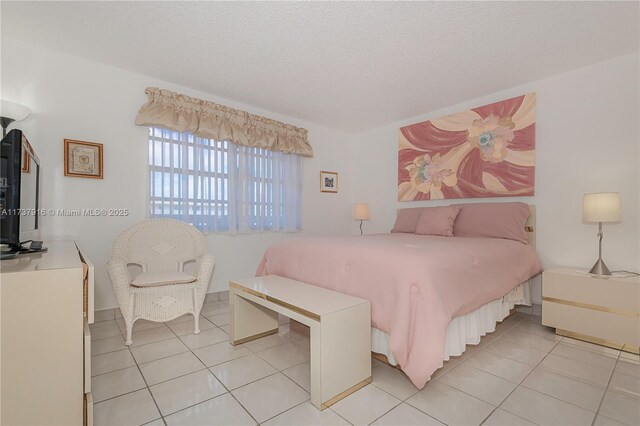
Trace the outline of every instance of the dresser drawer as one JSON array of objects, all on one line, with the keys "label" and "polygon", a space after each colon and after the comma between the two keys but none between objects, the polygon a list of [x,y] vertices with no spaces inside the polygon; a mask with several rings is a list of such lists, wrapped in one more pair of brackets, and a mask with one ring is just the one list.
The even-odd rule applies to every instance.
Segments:
[{"label": "dresser drawer", "polygon": [[553,270],[543,272],[543,297],[564,300],[614,309],[618,311],[638,314],[640,299],[640,287],[636,280],[614,279],[615,278],[605,279],[594,278],[585,274],[563,272],[557,272]]},{"label": "dresser drawer", "polygon": [[640,346],[640,324],[637,316],[628,316],[553,302],[545,300],[542,307],[543,324],[552,327],[562,330],[589,336],[608,341],[612,345],[630,345],[636,347]]},{"label": "dresser drawer", "polygon": [[87,393],[91,392],[91,336],[87,318],[85,316],[84,320],[83,335],[83,349],[84,347],[83,357],[84,363],[83,361],[84,373],[83,377],[84,383],[84,392]]}]

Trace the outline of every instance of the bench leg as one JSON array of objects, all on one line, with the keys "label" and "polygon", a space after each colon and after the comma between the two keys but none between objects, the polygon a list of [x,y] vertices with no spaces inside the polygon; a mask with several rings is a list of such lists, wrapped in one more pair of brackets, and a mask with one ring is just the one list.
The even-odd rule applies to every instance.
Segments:
[{"label": "bench leg", "polygon": [[337,312],[328,316],[323,316],[322,321],[310,324],[311,374],[311,403],[317,408],[322,410],[370,383],[371,379],[371,369],[370,308],[368,303],[353,308]]},{"label": "bench leg", "polygon": [[230,288],[230,343],[236,345],[272,334],[278,333],[278,313],[245,299],[234,288]]}]

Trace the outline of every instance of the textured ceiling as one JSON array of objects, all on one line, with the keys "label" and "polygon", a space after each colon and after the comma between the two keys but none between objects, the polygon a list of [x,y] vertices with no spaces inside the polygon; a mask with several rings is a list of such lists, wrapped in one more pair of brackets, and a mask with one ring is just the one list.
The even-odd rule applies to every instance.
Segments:
[{"label": "textured ceiling", "polygon": [[1,2],[2,36],[17,38],[268,110],[349,132],[372,128],[637,50],[639,46],[639,2],[590,2],[578,3],[542,2],[358,2],[350,3],[328,2],[89,2]]}]

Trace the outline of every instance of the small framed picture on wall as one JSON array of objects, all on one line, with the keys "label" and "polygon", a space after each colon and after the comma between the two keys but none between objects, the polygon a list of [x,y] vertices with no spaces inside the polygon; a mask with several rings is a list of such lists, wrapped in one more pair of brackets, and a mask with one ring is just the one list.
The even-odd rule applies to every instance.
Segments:
[{"label": "small framed picture on wall", "polygon": [[65,176],[80,177],[88,178],[103,179],[103,145],[99,143],[88,142],[64,139],[64,172]]},{"label": "small framed picture on wall", "polygon": [[332,193],[338,193],[338,172],[320,171],[320,188],[321,192]]}]

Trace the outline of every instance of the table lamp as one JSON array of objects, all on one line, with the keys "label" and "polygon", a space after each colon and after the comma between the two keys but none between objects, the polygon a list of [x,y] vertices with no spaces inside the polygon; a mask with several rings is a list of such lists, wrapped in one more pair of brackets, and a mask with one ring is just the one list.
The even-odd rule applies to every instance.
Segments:
[{"label": "table lamp", "polygon": [[353,220],[360,220],[360,229],[361,235],[363,234],[362,225],[364,220],[369,220],[369,207],[367,203],[359,203],[354,205],[353,212]]},{"label": "table lamp", "polygon": [[620,200],[619,193],[592,193],[590,194],[585,194],[583,200],[583,222],[595,223],[596,221],[599,225],[599,231],[597,235],[599,238],[599,258],[589,272],[590,274],[607,276],[612,274],[602,259],[602,240],[603,236],[602,227],[602,223],[607,222],[618,222],[621,220],[620,215]]}]

